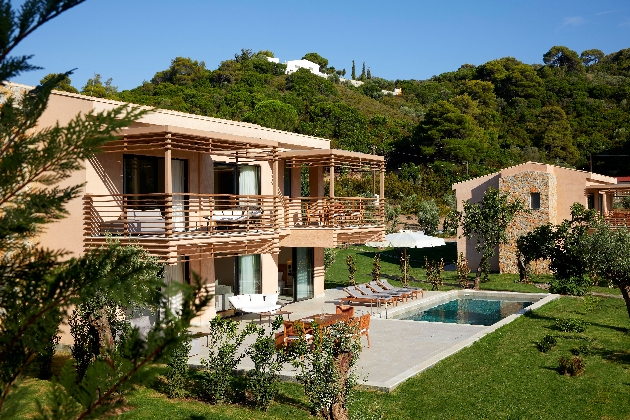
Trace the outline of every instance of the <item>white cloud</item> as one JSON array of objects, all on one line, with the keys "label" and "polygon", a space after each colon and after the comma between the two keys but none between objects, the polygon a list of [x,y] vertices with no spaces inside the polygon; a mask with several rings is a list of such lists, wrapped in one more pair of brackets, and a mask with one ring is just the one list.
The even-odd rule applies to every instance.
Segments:
[{"label": "white cloud", "polygon": [[623,27],[630,27],[630,19],[627,20],[619,24],[618,26]]},{"label": "white cloud", "polygon": [[609,10],[607,11],[603,11],[596,13],[595,12],[595,16],[599,16],[609,14],[618,12],[620,10]]},{"label": "white cloud", "polygon": [[586,23],[586,21],[583,17],[579,16],[575,16],[573,17],[568,17],[564,18],[562,25],[562,27],[567,27],[571,26],[572,27],[576,27]]}]

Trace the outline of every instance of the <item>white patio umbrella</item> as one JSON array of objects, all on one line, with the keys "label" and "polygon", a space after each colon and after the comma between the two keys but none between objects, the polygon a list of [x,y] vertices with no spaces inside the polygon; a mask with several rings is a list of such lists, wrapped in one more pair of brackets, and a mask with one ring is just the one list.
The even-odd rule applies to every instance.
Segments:
[{"label": "white patio umbrella", "polygon": [[407,253],[407,248],[420,248],[440,246],[446,245],[444,239],[426,235],[421,231],[401,230],[400,232],[385,235],[385,241],[381,242],[367,242],[366,245],[372,247],[376,247],[380,248],[387,247],[403,248],[403,257],[406,261]]},{"label": "white patio umbrella", "polygon": [[409,248],[420,248],[440,246],[446,245],[444,239],[426,235],[421,231],[401,230],[400,232],[385,235],[385,241],[379,242],[367,242],[366,245],[372,247],[384,247]]}]

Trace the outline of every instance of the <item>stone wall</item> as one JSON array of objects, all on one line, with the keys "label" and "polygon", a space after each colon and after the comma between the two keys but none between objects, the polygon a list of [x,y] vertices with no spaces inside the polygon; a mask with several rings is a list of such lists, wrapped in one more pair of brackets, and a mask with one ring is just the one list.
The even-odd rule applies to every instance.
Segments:
[{"label": "stone wall", "polygon": [[[510,176],[506,176],[499,179],[499,190],[508,193],[512,199],[520,199],[529,211],[520,213],[507,228],[508,243],[499,246],[499,269],[501,273],[518,273],[516,242],[518,237],[545,223],[555,221],[557,214],[557,183],[555,174],[535,171],[526,171]],[[549,273],[547,261],[532,262],[532,268],[535,273]],[[540,193],[540,209],[531,209],[530,201],[531,193]]]}]

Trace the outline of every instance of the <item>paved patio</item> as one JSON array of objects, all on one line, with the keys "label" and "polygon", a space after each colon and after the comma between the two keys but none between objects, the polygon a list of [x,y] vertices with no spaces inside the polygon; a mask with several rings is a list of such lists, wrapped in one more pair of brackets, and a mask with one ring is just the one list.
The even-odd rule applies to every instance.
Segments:
[{"label": "paved patio", "polygon": [[[362,338],[363,349],[356,367],[359,377],[366,380],[363,384],[367,387],[389,392],[404,381],[463,348],[468,346],[482,337],[514,319],[520,315],[513,315],[490,327],[459,324],[421,322],[391,319],[385,319],[385,310],[362,305],[355,305],[355,315],[373,311],[370,328],[371,347],[367,348],[367,339]],[[324,297],[289,304],[282,308],[292,312],[289,319],[294,320],[318,313],[335,313],[335,306],[345,294],[342,290],[330,289],[325,291]],[[387,315],[406,310],[413,306],[430,306],[438,301],[451,298],[462,291],[426,292],[424,298],[400,304],[395,308],[388,308]],[[194,340],[190,365],[200,365],[200,360],[204,357],[206,338]],[[556,295],[546,295],[542,300],[527,309],[534,309],[557,297]],[[288,364],[283,371],[282,376],[289,378],[295,377],[295,371]],[[243,359],[238,369],[252,369],[253,363],[248,359]],[[258,315],[246,315],[243,322],[255,321],[259,323]],[[205,327],[193,327],[193,331],[208,331]],[[262,324],[267,325],[267,321],[263,319]],[[253,342],[253,338],[245,344]]]}]

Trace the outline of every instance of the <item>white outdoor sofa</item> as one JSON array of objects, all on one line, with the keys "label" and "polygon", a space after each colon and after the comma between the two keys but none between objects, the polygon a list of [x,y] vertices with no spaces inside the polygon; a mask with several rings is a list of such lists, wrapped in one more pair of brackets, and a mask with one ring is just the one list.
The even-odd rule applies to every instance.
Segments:
[{"label": "white outdoor sofa", "polygon": [[253,313],[260,314],[268,312],[272,313],[281,308],[281,305],[277,304],[278,298],[278,294],[245,294],[241,295],[236,295],[228,298],[235,311],[243,313]]}]

